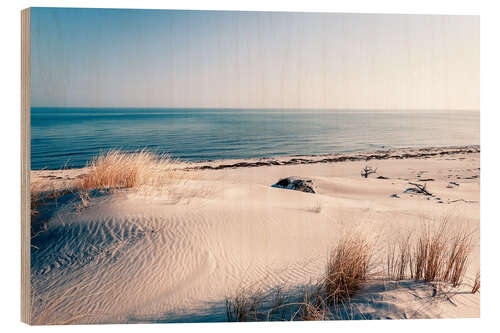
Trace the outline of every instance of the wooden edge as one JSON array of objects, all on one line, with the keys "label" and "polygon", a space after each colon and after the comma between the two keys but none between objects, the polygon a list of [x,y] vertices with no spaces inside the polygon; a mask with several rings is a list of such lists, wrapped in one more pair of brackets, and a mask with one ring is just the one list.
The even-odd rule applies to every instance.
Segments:
[{"label": "wooden edge", "polygon": [[21,11],[21,321],[31,325],[31,300],[30,267],[30,251],[31,247],[30,240],[31,207],[30,192],[30,7]]}]

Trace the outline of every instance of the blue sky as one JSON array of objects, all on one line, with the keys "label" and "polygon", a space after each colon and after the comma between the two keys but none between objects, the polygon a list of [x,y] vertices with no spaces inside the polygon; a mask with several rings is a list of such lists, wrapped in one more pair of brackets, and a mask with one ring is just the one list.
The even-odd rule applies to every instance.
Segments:
[{"label": "blue sky", "polygon": [[244,12],[33,8],[31,14],[31,100],[33,106],[136,107],[273,108],[396,109],[479,109],[479,16],[443,16]]}]

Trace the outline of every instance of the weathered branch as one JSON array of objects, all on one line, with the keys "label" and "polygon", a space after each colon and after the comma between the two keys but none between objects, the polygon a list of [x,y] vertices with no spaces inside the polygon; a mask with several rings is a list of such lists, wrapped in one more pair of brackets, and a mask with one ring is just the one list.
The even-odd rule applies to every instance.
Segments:
[{"label": "weathered branch", "polygon": [[361,172],[361,176],[365,178],[368,178],[369,175],[372,174],[376,173],[377,169],[373,169],[373,168],[367,165],[366,165]]},{"label": "weathered branch", "polygon": [[409,184],[415,186],[415,188],[411,188],[408,190],[412,190],[417,192],[420,193],[430,196],[432,196],[432,192],[431,194],[426,188],[427,184],[426,183],[423,185],[415,183],[409,182]]}]

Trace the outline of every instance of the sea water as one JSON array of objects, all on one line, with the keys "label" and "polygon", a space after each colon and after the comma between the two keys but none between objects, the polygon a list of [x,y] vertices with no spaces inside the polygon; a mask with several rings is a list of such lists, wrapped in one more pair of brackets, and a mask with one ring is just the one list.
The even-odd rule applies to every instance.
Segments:
[{"label": "sea water", "polygon": [[57,169],[65,167],[83,167],[93,156],[111,149],[130,151],[146,148],[162,153],[166,152],[181,160],[198,161],[221,159],[266,157],[289,155],[310,155],[383,150],[394,148],[462,145],[479,144],[479,111],[395,111],[289,110],[215,109],[152,109],[130,108],[35,108],[31,108],[31,169]]}]

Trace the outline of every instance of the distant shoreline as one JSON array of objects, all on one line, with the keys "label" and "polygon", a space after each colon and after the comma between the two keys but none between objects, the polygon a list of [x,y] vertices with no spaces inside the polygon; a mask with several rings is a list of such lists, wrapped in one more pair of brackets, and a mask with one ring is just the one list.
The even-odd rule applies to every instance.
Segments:
[{"label": "distant shoreline", "polygon": [[[393,159],[424,158],[429,158],[439,156],[462,154],[480,153],[480,145],[465,145],[461,146],[432,147],[412,148],[409,147],[405,148],[345,153],[338,153],[315,155],[297,155],[266,157],[256,158],[234,159],[223,159],[193,162],[179,160],[179,166],[181,169],[194,170],[218,170],[232,168],[243,168],[269,166],[309,164],[328,163],[336,163],[350,161],[363,161]],[[32,169],[31,173],[42,175],[45,173],[67,171],[71,170],[76,171],[81,170],[82,172],[88,167],[80,168],[52,169]]]},{"label": "distant shoreline", "polygon": [[[190,164],[206,164],[199,166],[195,166],[187,169],[210,169],[214,170],[230,168],[247,167],[254,167],[278,165],[317,164],[318,163],[336,163],[348,161],[362,161],[392,159],[423,158],[428,158],[438,156],[473,153],[480,153],[480,145],[467,145],[465,146],[431,147],[419,148],[406,148],[359,152],[330,154],[316,155],[303,155],[276,157],[249,159],[235,159],[194,162]],[[225,162],[234,162],[232,163],[224,163]]]},{"label": "distant shoreline", "polygon": [[62,109],[73,110],[144,110],[173,111],[177,110],[190,111],[237,111],[241,110],[250,111],[260,111],[264,112],[268,111],[305,112],[313,111],[314,112],[360,112],[399,112],[403,113],[424,112],[446,112],[450,113],[461,112],[475,112],[479,113],[480,109],[408,109],[391,109],[373,108],[369,109],[347,108],[285,108],[281,107],[267,108],[255,108],[251,107],[247,108],[237,107],[145,107],[137,106],[127,107],[113,106],[97,107],[93,106],[89,107],[85,106],[32,106],[31,110],[39,111],[46,110],[60,110]]}]

